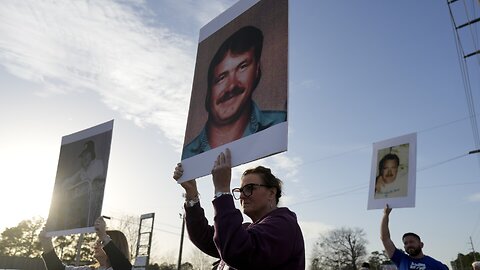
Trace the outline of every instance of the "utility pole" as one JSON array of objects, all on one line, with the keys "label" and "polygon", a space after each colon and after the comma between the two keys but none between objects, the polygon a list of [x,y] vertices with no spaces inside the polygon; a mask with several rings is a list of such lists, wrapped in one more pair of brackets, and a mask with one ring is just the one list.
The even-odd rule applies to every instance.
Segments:
[{"label": "utility pole", "polygon": [[473,257],[474,261],[477,261],[476,257],[476,253],[474,247],[471,235],[469,238],[470,239],[470,243],[473,253]]},{"label": "utility pole", "polygon": [[[447,0],[447,3],[450,11],[451,17],[454,23],[455,29],[458,35],[458,30],[468,26],[471,27],[471,25],[475,24],[479,22],[480,22],[480,17],[478,18],[473,19],[464,23],[460,25],[457,25],[454,19],[453,13],[451,9],[450,5],[457,1],[458,0]],[[472,56],[479,54],[480,54],[480,50],[477,50],[463,55],[464,60],[465,59]],[[468,16],[467,17],[467,19],[470,19]]]},{"label": "utility pole", "polygon": [[81,248],[83,241],[84,234],[82,234],[84,233],[80,234],[79,239],[77,243],[77,251],[76,255],[75,264],[77,266],[79,266],[80,262],[81,252]]},{"label": "utility pole", "polygon": [[184,212],[183,214],[179,213],[181,220],[182,218],[182,223],[181,236],[180,243],[179,254],[178,259],[177,270],[180,270],[181,268],[182,253],[183,247],[184,232],[185,228],[185,216]]}]

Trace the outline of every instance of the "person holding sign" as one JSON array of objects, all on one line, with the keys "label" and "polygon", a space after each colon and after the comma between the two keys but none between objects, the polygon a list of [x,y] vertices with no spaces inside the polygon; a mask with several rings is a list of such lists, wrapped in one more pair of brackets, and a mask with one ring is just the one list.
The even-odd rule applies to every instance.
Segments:
[{"label": "person holding sign", "polygon": [[[282,195],[282,182],[272,174],[270,169],[260,166],[245,171],[242,175],[239,188],[233,188],[230,193],[231,177],[231,156],[229,148],[218,156],[212,170],[213,181],[215,192],[213,204],[215,210],[214,225],[209,225],[199,201],[199,195],[195,180],[180,183],[185,190],[185,217],[187,229],[190,239],[200,250],[209,255],[221,259],[218,269],[266,269],[305,270],[305,252],[303,235],[297,221],[295,213],[284,207],[278,207],[279,200]],[[234,199],[239,199],[244,214],[251,218],[252,223],[243,223],[242,213],[235,208]],[[183,166],[179,163],[175,169],[173,178],[177,180],[183,175]]]},{"label": "person holding sign", "polygon": [[409,270],[413,269],[432,270],[448,270],[448,267],[439,261],[429,256],[423,254],[422,249],[424,245],[420,238],[417,234],[410,232],[404,234],[402,238],[404,245],[404,249],[407,254],[396,248],[390,237],[389,224],[389,216],[392,210],[387,203],[384,209],[383,217],[381,223],[381,239],[386,252],[388,256],[395,264],[399,270]]},{"label": "person holding sign", "polygon": [[200,134],[184,147],[182,155],[182,160],[263,130],[282,122],[286,121],[286,111],[261,111],[252,99],[252,95],[261,78],[261,69],[260,60],[263,44],[263,34],[261,30],[252,26],[247,26],[238,30],[223,42],[210,63],[208,71],[208,79],[207,93],[205,101],[205,108],[208,113],[208,119]]},{"label": "person holding sign", "polygon": [[106,270],[131,270],[132,266],[128,258],[130,257],[128,243],[125,235],[121,232],[116,230],[110,231],[106,231],[106,224],[103,218],[99,217],[94,224],[98,238],[93,247],[94,251],[94,258],[98,261],[94,265],[77,267],[73,266],[67,266],[62,263],[58,257],[53,246],[51,237],[46,236],[45,228],[39,235],[39,240],[44,252],[42,256],[47,270],[95,270],[99,269]]}]

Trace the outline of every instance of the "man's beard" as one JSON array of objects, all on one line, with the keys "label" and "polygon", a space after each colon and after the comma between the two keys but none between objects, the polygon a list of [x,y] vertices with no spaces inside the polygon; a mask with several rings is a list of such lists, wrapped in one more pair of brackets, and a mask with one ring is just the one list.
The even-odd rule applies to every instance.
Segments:
[{"label": "man's beard", "polygon": [[422,248],[410,248],[405,251],[412,257],[415,257],[419,255],[422,252]]}]

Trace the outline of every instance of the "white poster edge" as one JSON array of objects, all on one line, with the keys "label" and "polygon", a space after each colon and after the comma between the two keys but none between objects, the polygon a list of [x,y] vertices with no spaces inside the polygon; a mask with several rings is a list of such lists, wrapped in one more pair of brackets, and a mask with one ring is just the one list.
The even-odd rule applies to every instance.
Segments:
[{"label": "white poster edge", "polygon": [[261,0],[243,0],[239,1],[212,20],[200,29],[199,38],[198,44],[207,38],[231,21],[260,1]]},{"label": "white poster edge", "polygon": [[46,236],[49,237],[58,236],[62,236],[76,234],[87,233],[91,233],[95,232],[95,227],[85,227],[81,228],[76,228],[67,230],[63,230],[46,232]]},{"label": "white poster edge", "polygon": [[[194,179],[205,176],[210,174],[213,167],[213,162],[219,154],[229,148],[232,154],[232,167],[233,167],[257,160],[261,158],[283,152],[287,150],[288,138],[288,122],[286,121],[275,125],[265,130],[226,144],[208,151],[183,160],[182,165],[184,172],[178,183],[182,183]],[[255,149],[255,151],[251,152],[247,146]],[[272,142],[271,137],[278,139]],[[282,133],[282,137],[278,135]],[[243,157],[241,159],[237,157]]]},{"label": "white poster edge", "polygon": [[83,139],[97,135],[108,131],[113,130],[113,124],[114,120],[113,119],[111,120],[106,122],[87,129],[82,130],[69,135],[63,136],[61,145],[63,145],[82,140]]},{"label": "white poster edge", "polygon": [[[113,132],[113,127],[114,119],[108,121],[92,127],[76,132],[72,134],[63,136],[62,139],[61,145],[72,143],[78,141],[100,134],[111,131]],[[45,234],[50,237],[55,236],[67,235],[79,233],[90,233],[95,231],[93,227],[85,227],[81,228],[77,228],[65,230],[53,231],[49,231]]]},{"label": "white poster edge", "polygon": [[[408,134],[389,139],[374,143],[373,145],[372,158],[370,182],[368,199],[367,210],[382,209],[388,204],[392,208],[400,208],[415,207],[416,187],[416,152],[417,132]],[[389,147],[400,145],[405,143],[409,143],[409,160],[408,167],[409,165],[408,180],[408,195],[404,197],[393,198],[377,199],[374,198],[375,188],[375,183],[377,163],[377,156],[378,150]]]}]

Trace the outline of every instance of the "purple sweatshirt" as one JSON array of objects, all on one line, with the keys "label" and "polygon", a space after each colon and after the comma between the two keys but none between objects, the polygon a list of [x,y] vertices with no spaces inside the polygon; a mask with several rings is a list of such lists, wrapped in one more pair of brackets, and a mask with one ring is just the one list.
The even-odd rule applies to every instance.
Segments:
[{"label": "purple sweatshirt", "polygon": [[210,226],[199,203],[191,207],[186,207],[186,224],[190,239],[198,248],[207,254],[222,259],[218,269],[229,269],[226,266],[240,270],[247,269],[252,270],[256,269],[305,270],[305,253],[303,236],[295,214],[287,208],[278,208],[272,211],[255,223],[243,223],[243,218],[241,213],[235,206],[231,195],[224,195],[212,201],[215,211],[214,226]]}]

